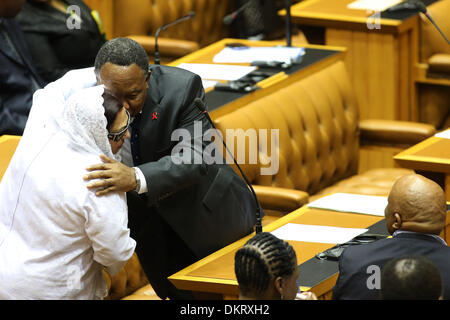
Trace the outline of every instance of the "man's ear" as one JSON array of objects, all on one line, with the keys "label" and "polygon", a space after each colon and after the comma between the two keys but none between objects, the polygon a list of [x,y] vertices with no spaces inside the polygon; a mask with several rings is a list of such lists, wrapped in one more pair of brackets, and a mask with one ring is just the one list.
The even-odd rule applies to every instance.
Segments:
[{"label": "man's ear", "polygon": [[394,212],[394,224],[393,222],[392,226],[395,230],[399,230],[401,228],[402,224],[402,218],[400,214],[396,212],[395,214]]},{"label": "man's ear", "polygon": [[151,70],[149,70],[146,77],[145,82],[146,80],[147,84],[150,79],[151,74]]}]

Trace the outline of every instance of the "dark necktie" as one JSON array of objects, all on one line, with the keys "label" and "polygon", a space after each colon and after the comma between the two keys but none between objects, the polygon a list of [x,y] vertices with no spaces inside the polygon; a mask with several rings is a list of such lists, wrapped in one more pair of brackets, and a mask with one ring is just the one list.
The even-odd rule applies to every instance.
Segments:
[{"label": "dark necktie", "polygon": [[132,155],[134,166],[138,166],[141,163],[139,145],[139,131],[141,116],[141,114],[138,114],[134,119],[132,123],[131,124],[131,129],[132,129],[130,142]]}]

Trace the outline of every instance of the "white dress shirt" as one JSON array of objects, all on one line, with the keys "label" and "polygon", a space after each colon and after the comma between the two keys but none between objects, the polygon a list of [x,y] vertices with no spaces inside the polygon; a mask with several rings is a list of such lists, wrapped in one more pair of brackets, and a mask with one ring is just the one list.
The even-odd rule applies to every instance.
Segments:
[{"label": "white dress shirt", "polygon": [[139,190],[137,190],[138,194],[140,194],[144,193],[148,191],[147,182],[145,177],[141,170],[137,167],[134,167],[132,156],[131,148],[131,144],[129,139],[126,139],[124,142],[120,151],[120,154],[122,159],[122,163],[130,167],[133,167],[139,176],[141,184]]}]

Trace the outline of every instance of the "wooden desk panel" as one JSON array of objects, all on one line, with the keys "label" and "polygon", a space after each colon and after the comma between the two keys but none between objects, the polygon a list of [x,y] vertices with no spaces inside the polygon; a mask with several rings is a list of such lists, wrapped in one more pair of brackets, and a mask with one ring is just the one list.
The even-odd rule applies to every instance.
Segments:
[{"label": "wooden desk panel", "polygon": [[434,158],[450,160],[450,139],[437,139],[435,142],[425,147],[421,150],[419,150],[414,154],[417,156],[430,157]]},{"label": "wooden desk panel", "polygon": [[[446,174],[450,174],[450,140],[436,137],[431,137],[396,155],[394,159],[400,166],[418,171],[433,172]],[[450,201],[450,198],[446,199]]]},{"label": "wooden desk panel", "polygon": [[[243,246],[254,234],[254,233],[228,246],[169,277],[169,279],[177,288],[182,289],[204,292],[218,293],[226,297],[238,298],[238,285],[235,277],[234,268],[234,256],[237,250]],[[263,231],[270,232],[288,223],[292,223],[354,228],[366,228],[383,219],[383,217],[330,211],[326,210],[312,209],[307,207],[303,207],[266,226]],[[301,264],[314,257],[316,254],[334,246],[335,244],[312,243],[308,242],[288,241],[294,248],[297,255],[298,263]],[[301,290],[310,290],[321,296],[330,292],[336,280],[336,275],[313,287],[302,287]]]}]

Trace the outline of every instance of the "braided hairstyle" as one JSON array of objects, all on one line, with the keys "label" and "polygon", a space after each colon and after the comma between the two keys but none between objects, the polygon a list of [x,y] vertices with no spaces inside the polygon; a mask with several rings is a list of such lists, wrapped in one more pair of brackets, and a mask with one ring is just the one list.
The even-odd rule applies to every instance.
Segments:
[{"label": "braided hairstyle", "polygon": [[292,246],[288,243],[267,232],[262,232],[257,234],[252,238],[241,248],[235,253],[235,272],[241,293],[245,295],[252,294],[259,294],[264,292],[268,288],[270,281],[280,277],[293,275],[296,267],[296,255]]}]

